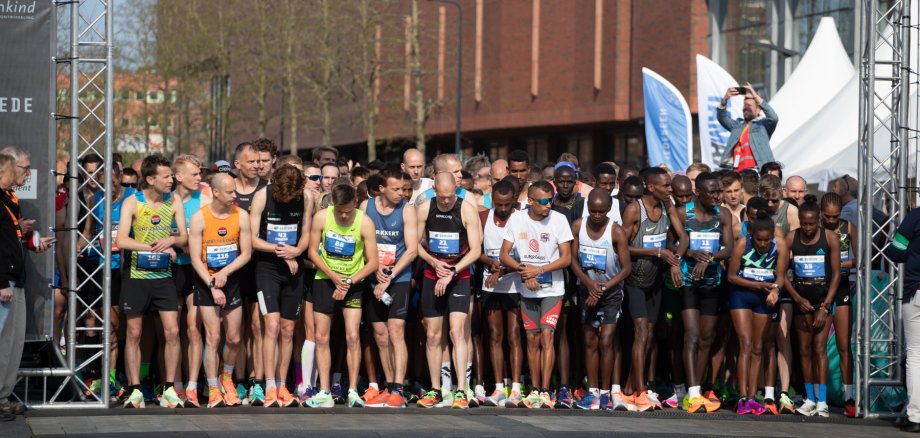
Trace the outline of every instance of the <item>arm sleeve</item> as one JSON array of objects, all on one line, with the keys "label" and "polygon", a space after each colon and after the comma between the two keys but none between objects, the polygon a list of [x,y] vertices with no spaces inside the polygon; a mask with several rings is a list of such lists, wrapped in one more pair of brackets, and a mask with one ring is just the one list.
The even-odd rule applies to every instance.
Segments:
[{"label": "arm sleeve", "polygon": [[909,213],[905,219],[898,228],[896,233],[892,240],[891,244],[885,250],[886,255],[894,261],[900,263],[906,262],[908,257],[908,248],[911,242],[915,237],[915,231],[917,222],[920,217],[920,209],[915,209]]}]

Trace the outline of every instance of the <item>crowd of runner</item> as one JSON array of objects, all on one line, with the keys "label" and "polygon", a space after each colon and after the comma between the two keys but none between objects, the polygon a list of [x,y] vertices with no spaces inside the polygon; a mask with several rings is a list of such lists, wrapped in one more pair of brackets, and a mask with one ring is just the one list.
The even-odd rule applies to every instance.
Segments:
[{"label": "crowd of runner", "polygon": [[[295,156],[280,156],[270,139],[237,145],[232,161],[206,166],[195,156],[148,156],[132,169],[116,157],[112,164],[112,235],[103,235],[103,158],[91,154],[80,161],[89,182],[80,193],[60,194],[59,211],[78,199],[82,206],[78,258],[81,288],[77,292],[86,303],[98,299],[104,270],[111,272],[111,369],[83,371],[87,394],[116,399],[118,407],[141,408],[152,402],[171,408],[238,406],[311,407],[467,408],[481,406],[641,411],[674,408],[700,414],[731,408],[739,414],[828,415],[827,388],[830,373],[842,374],[846,415],[855,416],[850,339],[856,184],[845,176],[819,199],[806,194],[806,181],[793,175],[783,181],[781,164],[767,163],[758,169],[715,171],[698,162],[687,169],[639,168],[607,162],[586,170],[568,152],[552,164],[537,163],[519,149],[495,161],[479,154],[462,162],[456,155],[441,154],[428,163],[419,150],[407,149],[399,163],[374,162],[351,166],[331,146],[315,149],[310,163]],[[826,344],[833,325],[840,365],[829,368]],[[59,328],[66,310],[65,288],[57,290],[55,314]],[[102,373],[110,373],[112,393],[100,394]],[[102,245],[111,245],[111,259],[103,266]],[[88,339],[102,334],[93,330],[78,335]]]}]

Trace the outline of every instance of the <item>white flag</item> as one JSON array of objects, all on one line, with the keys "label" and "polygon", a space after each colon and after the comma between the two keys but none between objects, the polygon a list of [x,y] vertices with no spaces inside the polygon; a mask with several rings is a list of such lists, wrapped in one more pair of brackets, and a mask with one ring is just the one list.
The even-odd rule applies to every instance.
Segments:
[{"label": "white flag", "polygon": [[[697,80],[699,133],[701,149],[701,162],[718,169],[730,132],[722,127],[717,120],[717,108],[729,87],[738,86],[737,81],[726,71],[720,66],[703,55],[697,54]],[[732,119],[742,118],[743,97],[740,96],[730,99],[727,108]]]}]

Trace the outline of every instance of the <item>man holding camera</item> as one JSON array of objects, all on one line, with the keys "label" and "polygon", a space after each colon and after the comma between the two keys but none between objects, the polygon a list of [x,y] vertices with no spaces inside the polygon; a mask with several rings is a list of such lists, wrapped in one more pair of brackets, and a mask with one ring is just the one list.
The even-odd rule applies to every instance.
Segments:
[{"label": "man holding camera", "polygon": [[[767,102],[762,99],[748,82],[743,87],[729,87],[717,110],[717,118],[720,124],[731,133],[721,160],[722,167],[732,169],[737,172],[750,168],[758,169],[763,163],[775,161],[770,147],[769,140],[775,130],[779,120],[777,114]],[[744,95],[744,102],[742,111],[743,119],[732,120],[726,106],[731,97]]]}]

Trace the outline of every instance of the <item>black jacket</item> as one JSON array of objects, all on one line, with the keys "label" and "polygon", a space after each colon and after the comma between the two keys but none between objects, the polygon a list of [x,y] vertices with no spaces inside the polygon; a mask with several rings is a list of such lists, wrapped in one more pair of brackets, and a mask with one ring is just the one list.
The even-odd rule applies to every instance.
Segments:
[{"label": "black jacket", "polygon": [[20,210],[18,204],[11,199],[4,190],[0,190],[0,288],[8,287],[9,283],[13,282],[20,287],[24,286],[25,278],[25,249],[19,236],[19,230],[17,224]]}]

